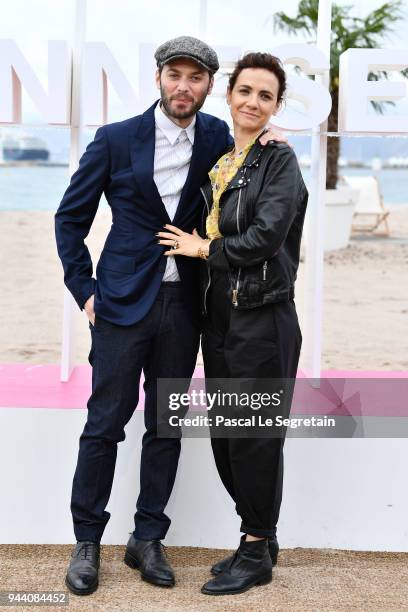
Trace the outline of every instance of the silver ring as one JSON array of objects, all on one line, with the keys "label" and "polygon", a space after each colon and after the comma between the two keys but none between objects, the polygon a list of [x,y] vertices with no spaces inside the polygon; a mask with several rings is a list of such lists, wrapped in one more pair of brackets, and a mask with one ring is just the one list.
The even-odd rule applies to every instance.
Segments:
[{"label": "silver ring", "polygon": [[174,250],[178,249],[179,248],[179,244],[177,240],[175,240],[173,245],[172,248]]}]

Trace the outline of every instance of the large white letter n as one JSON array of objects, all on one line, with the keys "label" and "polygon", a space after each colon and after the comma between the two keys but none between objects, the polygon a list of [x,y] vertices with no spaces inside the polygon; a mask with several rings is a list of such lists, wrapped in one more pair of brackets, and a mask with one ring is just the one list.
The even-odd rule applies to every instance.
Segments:
[{"label": "large white letter n", "polygon": [[48,94],[14,40],[0,40],[0,123],[22,123],[22,85],[45,121],[50,124],[60,124],[65,125],[70,123],[70,56],[67,43],[63,41],[48,41]]}]

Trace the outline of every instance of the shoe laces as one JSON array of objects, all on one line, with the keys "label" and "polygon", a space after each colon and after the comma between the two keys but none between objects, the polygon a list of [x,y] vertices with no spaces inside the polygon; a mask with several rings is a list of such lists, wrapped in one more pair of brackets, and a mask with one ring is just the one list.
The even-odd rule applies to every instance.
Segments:
[{"label": "shoe laces", "polygon": [[82,560],[88,560],[92,558],[92,554],[93,544],[91,543],[83,543],[79,550],[78,551],[77,556]]},{"label": "shoe laces", "polygon": [[160,552],[165,552],[166,548],[162,543],[160,540],[153,540],[152,544],[152,548],[153,548],[155,552],[162,553]]}]

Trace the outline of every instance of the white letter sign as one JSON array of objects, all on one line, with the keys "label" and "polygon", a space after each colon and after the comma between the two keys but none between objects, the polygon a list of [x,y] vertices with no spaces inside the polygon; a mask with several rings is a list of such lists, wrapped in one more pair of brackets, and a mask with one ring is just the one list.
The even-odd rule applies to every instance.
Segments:
[{"label": "white letter sign", "polygon": [[[288,113],[284,111],[272,120],[273,124],[284,129],[297,130],[306,130],[316,126],[325,120],[330,112],[332,103],[329,91],[318,83],[312,80],[292,75],[288,78],[288,97],[299,101],[305,106],[305,112],[301,114]],[[280,58],[282,63],[298,65],[307,74],[318,74],[329,70],[329,62],[327,57],[315,46],[304,44],[285,44],[274,48],[271,52]]]},{"label": "white letter sign", "polygon": [[50,124],[59,124],[66,125],[70,123],[70,78],[71,74],[70,57],[67,43],[63,41],[48,41],[48,95],[26,59],[14,40],[0,40],[0,123],[20,123],[22,119],[22,86],[23,86],[46,122]]},{"label": "white letter sign", "polygon": [[[118,63],[106,44],[102,42],[88,42],[85,46],[84,86],[85,90],[84,101],[84,123],[87,125],[100,125],[107,122],[108,95],[107,80],[109,80],[123,104],[125,113],[131,116],[137,114],[138,106],[138,98],[129,81],[125,76]],[[150,78],[153,82],[153,73]]]},{"label": "white letter sign", "polygon": [[368,102],[372,100],[379,101],[404,99],[407,95],[407,83],[386,80],[374,81],[368,81],[368,73],[377,70],[400,71],[408,66],[408,50],[366,49],[349,49],[340,56],[340,81],[341,85],[339,95],[339,131],[358,132],[408,132],[408,115],[368,115]]}]

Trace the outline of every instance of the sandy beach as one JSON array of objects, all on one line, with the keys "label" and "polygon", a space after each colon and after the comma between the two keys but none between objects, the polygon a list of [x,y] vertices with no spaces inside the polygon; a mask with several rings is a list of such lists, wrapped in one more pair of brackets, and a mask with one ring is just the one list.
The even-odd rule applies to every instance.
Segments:
[{"label": "sandy beach", "polygon": [[[325,254],[325,295],[324,304],[322,369],[385,370],[408,370],[408,274],[408,205],[394,207],[390,215],[391,237],[355,236],[347,248]],[[0,212],[1,237],[0,256],[2,271],[0,277],[0,303],[1,323],[0,362],[59,363],[62,331],[63,280],[62,269],[55,247],[53,217],[52,212]],[[110,211],[99,211],[89,236],[88,243],[95,265],[110,224]],[[76,363],[85,363],[89,352],[90,334],[85,314],[76,309]],[[296,302],[300,320],[302,325],[304,278],[304,261],[300,266],[297,284]]]}]

